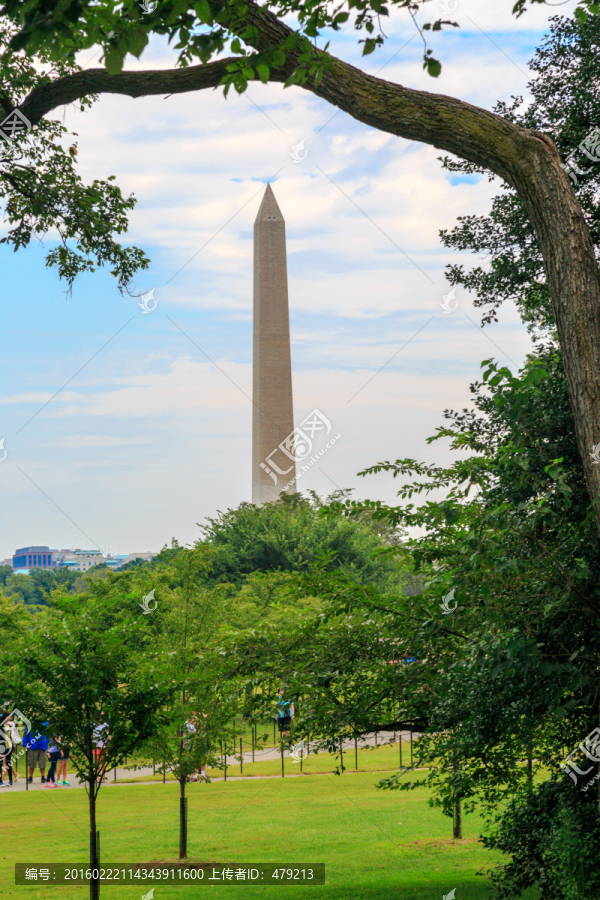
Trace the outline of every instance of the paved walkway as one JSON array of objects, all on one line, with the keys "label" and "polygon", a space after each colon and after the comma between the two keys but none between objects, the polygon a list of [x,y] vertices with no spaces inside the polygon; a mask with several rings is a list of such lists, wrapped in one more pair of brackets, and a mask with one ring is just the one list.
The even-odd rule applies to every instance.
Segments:
[{"label": "paved walkway", "polygon": [[[110,771],[105,786],[117,786],[125,784],[138,784],[143,785],[162,784],[162,781],[142,782],[132,782],[128,780],[153,774],[153,767],[149,766],[136,769],[122,768]],[[41,784],[41,778],[37,769],[33,782],[26,787],[25,780],[23,775],[9,788],[6,784],[0,791],[0,795],[10,791],[41,790],[45,792],[53,790],[68,790],[72,788],[81,788],[85,786],[74,774],[68,774],[69,787],[65,786],[54,789]],[[395,736],[398,741],[398,733],[386,732],[368,736],[358,741],[358,748],[369,746],[380,745],[392,742]],[[254,758],[255,762],[272,760],[281,758],[280,748],[255,749]],[[275,776],[248,776],[228,774],[227,780],[253,780],[257,778],[271,778]],[[406,745],[407,763],[410,757],[410,732],[402,732],[402,742]],[[227,759],[228,767],[239,764],[239,754],[234,757],[228,753]],[[344,751],[354,751],[354,740],[350,739],[343,744]],[[252,763],[253,759],[252,751],[242,753],[244,763]],[[300,777],[301,773],[296,771],[286,772],[284,777]],[[289,750],[284,749],[284,760],[293,759]],[[211,778],[212,782],[224,781],[223,777]],[[21,760],[19,768],[23,771],[23,764]],[[173,784],[172,780],[166,782]]]}]

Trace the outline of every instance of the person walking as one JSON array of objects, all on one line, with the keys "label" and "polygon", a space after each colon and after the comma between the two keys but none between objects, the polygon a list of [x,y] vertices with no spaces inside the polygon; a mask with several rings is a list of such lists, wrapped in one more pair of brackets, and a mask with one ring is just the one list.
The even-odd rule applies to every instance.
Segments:
[{"label": "person walking", "polygon": [[18,760],[22,754],[19,749],[19,745],[22,745],[22,737],[17,723],[11,715],[9,724],[10,734],[13,746],[12,754],[13,772],[13,779],[16,785],[20,777],[17,768],[18,764]]},{"label": "person walking", "polygon": [[93,741],[94,743],[93,754],[98,763],[97,772],[97,779],[96,783],[99,784],[103,781],[108,781],[105,777],[106,763],[104,760],[105,752],[105,748],[110,736],[108,732],[108,724],[104,718],[104,713],[102,712],[102,719],[95,727],[93,733]]},{"label": "person walking", "polygon": [[39,766],[42,785],[46,782],[45,774],[46,768],[46,756],[48,749],[48,742],[46,736],[39,733],[26,732],[23,738],[23,746],[27,752],[28,782],[32,783],[36,766]]},{"label": "person walking", "polygon": [[66,744],[62,744],[62,739],[60,742],[62,746],[60,751],[61,755],[58,763],[57,772],[58,785],[69,786],[69,782],[67,780],[67,775],[68,763],[70,756],[70,745]]},{"label": "person walking", "polygon": [[292,720],[294,716],[294,703],[283,698],[285,693],[283,686],[279,691],[279,697],[277,703],[278,725],[281,738],[289,733],[291,728]]},{"label": "person walking", "polygon": [[5,708],[0,714],[0,787],[4,787],[3,774],[4,766],[6,768],[8,779],[8,786],[12,788],[13,782],[12,756],[14,747],[11,732],[11,727],[12,720],[10,716],[9,710]]},{"label": "person walking", "polygon": [[46,784],[46,788],[57,788],[58,786],[56,779],[56,771],[58,763],[61,757],[61,752],[56,742],[56,738],[52,738],[49,743],[47,754],[51,764],[50,767]]}]

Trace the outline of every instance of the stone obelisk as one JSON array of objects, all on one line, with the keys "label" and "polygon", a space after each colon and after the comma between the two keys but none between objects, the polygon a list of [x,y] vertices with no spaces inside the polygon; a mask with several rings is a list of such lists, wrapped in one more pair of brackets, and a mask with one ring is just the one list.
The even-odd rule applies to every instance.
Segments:
[{"label": "stone obelisk", "polygon": [[271,187],[267,185],[254,226],[253,371],[252,495],[253,504],[261,506],[276,499],[282,491],[295,492],[294,436],[286,251],[285,223]]}]

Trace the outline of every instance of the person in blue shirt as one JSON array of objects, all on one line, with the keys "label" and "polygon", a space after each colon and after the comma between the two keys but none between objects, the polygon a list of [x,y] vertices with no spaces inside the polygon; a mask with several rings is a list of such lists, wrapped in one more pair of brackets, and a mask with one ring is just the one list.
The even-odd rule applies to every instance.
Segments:
[{"label": "person in blue shirt", "polygon": [[293,702],[289,701],[284,698],[284,688],[282,687],[279,692],[279,697],[277,702],[278,720],[278,725],[280,733],[282,737],[290,732],[292,720],[294,716],[294,706]]},{"label": "person in blue shirt", "polygon": [[39,767],[41,778],[41,783],[45,784],[46,780],[45,775],[48,744],[47,738],[38,732],[26,732],[23,738],[23,746],[27,752],[28,778],[28,783],[32,783],[34,772],[37,765]]}]

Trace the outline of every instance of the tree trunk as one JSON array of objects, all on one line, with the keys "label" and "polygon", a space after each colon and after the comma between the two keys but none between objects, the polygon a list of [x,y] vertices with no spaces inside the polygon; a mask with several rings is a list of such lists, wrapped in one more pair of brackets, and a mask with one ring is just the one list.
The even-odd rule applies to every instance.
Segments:
[{"label": "tree trunk", "polygon": [[456,799],[455,801],[453,819],[453,838],[458,840],[462,839],[462,824],[461,807],[461,803],[460,799]]},{"label": "tree trunk", "polygon": [[[90,867],[93,875],[93,870],[99,868],[98,845],[98,834],[96,826],[96,804],[95,779],[88,781],[89,816],[90,822]],[[100,888],[99,879],[90,878],[90,900],[99,900],[100,894]]]},{"label": "tree trunk", "polygon": [[[453,821],[453,839],[462,840],[462,827],[461,804],[461,800],[456,788],[456,784],[454,783],[453,788],[454,798]],[[453,771],[455,778],[458,772],[458,764],[455,760],[453,764]]]},{"label": "tree trunk", "polygon": [[186,787],[186,778],[180,778],[180,826],[179,849],[179,858],[184,860],[187,856],[187,808]]},{"label": "tree trunk", "polygon": [[[526,208],[539,242],[555,315],[574,418],[576,439],[591,500],[600,498],[600,467],[592,464],[591,447],[600,441],[600,282],[590,234],[553,142],[546,135],[517,126],[493,113],[451,97],[411,89],[374,77],[321,51],[313,51],[325,61],[323,77],[317,86],[312,77],[300,85],[371,127],[410,140],[427,143],[494,172],[515,188]],[[92,93],[112,92],[134,96],[194,91],[219,85],[228,65],[239,57],[171,71],[140,71],[111,75],[99,68],[66,76],[35,89],[19,107],[34,125],[50,110]],[[251,43],[259,53],[282,45],[294,32],[267,9],[248,1],[244,21],[237,10],[231,14],[238,18],[228,24],[236,33],[245,32],[248,25],[254,26]],[[270,81],[285,82],[298,66],[300,49],[287,50],[285,65],[271,70]],[[600,531],[600,503],[595,510]]]}]

